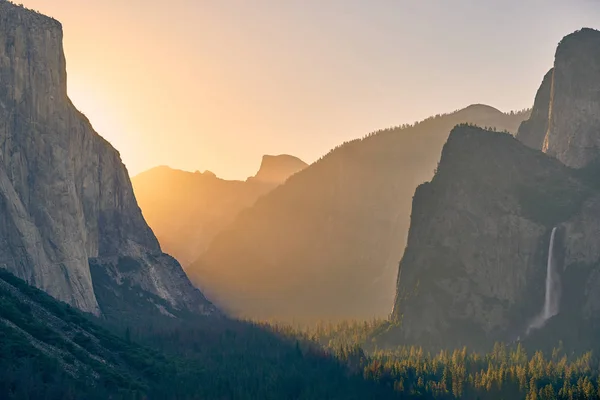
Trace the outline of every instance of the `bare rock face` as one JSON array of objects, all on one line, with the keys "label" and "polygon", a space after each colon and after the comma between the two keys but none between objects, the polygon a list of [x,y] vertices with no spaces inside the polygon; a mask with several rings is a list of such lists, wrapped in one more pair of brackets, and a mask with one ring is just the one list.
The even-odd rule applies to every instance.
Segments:
[{"label": "bare rock face", "polygon": [[[525,144],[542,150],[548,154],[557,158],[566,165],[575,168],[582,168],[597,160],[600,155],[600,65],[600,31],[584,28],[565,37],[558,46],[556,51],[554,67],[545,77],[536,99],[531,119],[523,123],[518,136]],[[542,135],[544,139],[541,145],[539,140]]]},{"label": "bare rock face", "polygon": [[[563,298],[560,302],[559,327],[546,330],[557,335],[552,337],[556,344],[567,326],[574,327],[591,318],[591,310],[600,310],[600,299],[584,282],[598,282],[597,266],[600,261],[600,242],[597,235],[600,222],[600,193],[589,179],[539,151],[529,149],[508,135],[485,131],[475,127],[459,126],[453,130],[443,151],[438,172],[430,183],[422,184],[415,193],[407,248],[400,264],[397,295],[392,316],[402,325],[396,340],[436,348],[468,346],[483,349],[488,348],[496,341],[510,342],[518,338],[525,339],[528,326],[543,307],[550,235],[554,226],[560,228],[554,254],[563,286]],[[588,333],[577,340],[594,336]]]},{"label": "bare rock face", "polygon": [[89,122],[72,104],[67,96],[65,59],[62,44],[62,28],[58,21],[0,0],[0,265],[59,299],[86,311],[98,314],[102,308],[95,295],[89,264],[90,259],[103,262],[126,256],[138,259],[155,258],[151,268],[143,263],[136,277],[142,287],[180,308],[212,308],[182,274],[180,267],[171,262],[167,269],[162,269],[160,245],[144,220],[136,202],[127,171],[117,151],[94,131]]},{"label": "bare rock face", "polygon": [[308,166],[305,162],[294,156],[284,154],[282,155],[264,155],[258,173],[253,177],[249,178],[249,181],[257,181],[265,183],[278,184],[284,183],[289,177],[298,172],[299,172]]},{"label": "bare rock face", "polygon": [[[600,296],[597,289],[600,281],[600,188],[598,184],[600,143],[600,32],[589,29],[583,29],[564,38],[557,48],[554,68],[547,73],[537,94],[530,119],[521,124],[516,137],[521,143],[509,137],[467,126],[455,127],[444,147],[438,171],[432,181],[419,187],[415,193],[407,248],[400,264],[393,318],[400,326],[392,342],[415,343],[435,348],[467,345],[487,349],[496,341],[526,340],[535,348],[550,348],[562,340],[574,349],[600,348],[597,338],[600,333]],[[546,276],[554,279],[549,286],[557,305],[557,313],[552,312],[533,332],[529,329],[546,301]],[[556,276],[548,272],[549,242],[554,227],[558,236],[552,254]]]},{"label": "bare rock face", "polygon": [[532,148],[540,150],[542,149],[548,128],[550,100],[553,74],[552,68],[544,77],[541,85],[536,95],[531,115],[529,119],[521,123],[516,137],[523,143]]}]

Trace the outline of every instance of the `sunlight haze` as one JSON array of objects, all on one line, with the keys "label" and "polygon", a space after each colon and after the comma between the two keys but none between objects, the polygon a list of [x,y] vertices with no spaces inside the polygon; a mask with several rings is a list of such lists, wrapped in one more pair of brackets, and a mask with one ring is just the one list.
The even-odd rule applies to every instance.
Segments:
[{"label": "sunlight haze", "polygon": [[551,67],[557,42],[565,35],[584,26],[600,28],[600,3],[596,1],[514,0],[499,2],[463,0],[457,1],[261,0],[254,1],[232,0],[119,1],[113,0],[23,0],[24,5],[62,21],[68,74],[68,91],[75,105],[89,118],[97,131],[118,149],[132,176],[159,164],[187,170],[210,170],[224,178],[244,179],[257,171],[263,154],[292,154],[310,163],[337,145],[380,128],[411,122],[439,113],[452,111],[474,103],[485,103],[504,111],[530,107],[542,76]]}]

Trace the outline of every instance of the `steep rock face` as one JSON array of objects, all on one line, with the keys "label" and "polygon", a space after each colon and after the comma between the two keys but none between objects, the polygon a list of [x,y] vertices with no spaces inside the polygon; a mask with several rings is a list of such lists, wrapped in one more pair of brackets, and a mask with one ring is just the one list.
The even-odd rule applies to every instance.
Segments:
[{"label": "steep rock face", "polygon": [[[537,96],[531,119],[520,128],[524,131],[519,133],[519,137],[527,144],[557,158],[567,166],[581,168],[598,159],[600,155],[600,89],[600,38],[600,31],[585,28],[565,37],[557,47],[554,66],[550,73],[545,77]],[[544,140],[540,147],[539,139],[543,134]]]},{"label": "steep rock face", "polygon": [[295,156],[285,155],[264,155],[258,173],[253,177],[249,178],[249,180],[254,180],[266,183],[281,184],[292,175],[302,170],[309,165]]},{"label": "steep rock face", "polygon": [[[600,78],[600,32],[589,29],[583,29],[563,38],[557,49],[554,67],[547,73],[537,94],[530,119],[521,124],[517,137],[523,144],[546,153],[528,150],[506,136],[475,132],[474,128],[462,127],[453,131],[444,149],[438,173],[431,182],[419,187],[415,193],[408,244],[400,266],[393,317],[401,326],[389,339],[393,342],[413,342],[436,348],[466,345],[488,347],[496,340],[509,341],[519,337],[531,342],[534,347],[557,345],[559,339],[574,349],[600,348],[595,337],[600,330],[600,297],[596,289],[600,283],[600,242],[598,238],[600,222],[600,187],[597,182],[600,145],[600,101],[598,85]],[[559,313],[547,320],[545,326],[527,335],[527,329],[541,309],[544,301],[549,240],[553,227],[557,227],[557,240],[553,255],[557,262],[559,284],[552,291],[559,299]]]},{"label": "steep rock face", "polygon": [[184,267],[198,258],[207,248],[213,237],[229,225],[242,210],[253,205],[259,197],[269,192],[279,184],[251,178],[247,181],[231,181],[220,179],[210,172],[188,172],[162,166],[146,171],[132,178],[135,194],[145,218],[158,238],[163,249],[177,258]]},{"label": "steep rock face", "polygon": [[438,161],[441,148],[453,126],[468,121],[514,132],[528,113],[509,115],[485,105],[474,105],[450,114],[433,117],[413,125],[379,131],[362,139],[343,144],[315,163],[289,178],[286,182],[258,200],[255,205],[242,212],[231,225],[217,235],[205,253],[186,270],[194,282],[217,304],[243,316],[301,320],[384,317],[388,315],[394,298],[398,262],[402,255],[409,221],[411,199],[417,185],[431,178]]},{"label": "steep rock face", "polygon": [[520,141],[531,148],[541,150],[543,146],[548,128],[550,101],[553,73],[552,68],[544,77],[541,85],[536,95],[531,115],[529,119],[522,122],[516,136]]},{"label": "steep rock face", "polygon": [[[161,255],[161,250],[157,240],[145,221],[136,202],[128,175],[117,151],[94,131],[86,118],[78,112],[67,97],[65,61],[62,44],[62,29],[59,22],[5,1],[0,2],[0,265],[59,299],[88,312],[99,313],[100,307],[95,296],[88,260],[93,259],[99,262],[125,256],[138,257],[148,254]],[[212,307],[187,281],[174,283],[164,279],[167,273],[177,274],[178,267],[170,266],[165,273],[158,264],[155,269],[145,268],[138,273],[148,281],[143,288],[161,297],[171,297],[175,306],[207,310]],[[174,300],[181,294],[184,300]]]},{"label": "steep rock face", "polygon": [[550,320],[546,329],[531,336],[544,335],[556,344],[559,339],[571,339],[570,344],[586,339],[591,341],[592,334],[575,337],[563,327],[580,327],[591,320],[592,311],[600,308],[600,299],[585,281],[598,282],[597,266],[600,259],[600,242],[596,233],[600,221],[598,189],[582,173],[569,169],[554,159],[524,146],[508,135],[483,131],[478,128],[461,126],[454,129],[443,151],[438,172],[431,182],[420,186],[415,193],[408,244],[400,266],[397,295],[392,316],[402,324],[395,340],[405,343],[415,343],[435,348],[467,345],[471,347],[485,348],[497,341],[512,341],[519,337],[524,340],[529,325],[542,308],[545,296],[546,265],[550,234],[553,227],[559,227],[559,239],[554,250],[563,289],[559,315]]}]

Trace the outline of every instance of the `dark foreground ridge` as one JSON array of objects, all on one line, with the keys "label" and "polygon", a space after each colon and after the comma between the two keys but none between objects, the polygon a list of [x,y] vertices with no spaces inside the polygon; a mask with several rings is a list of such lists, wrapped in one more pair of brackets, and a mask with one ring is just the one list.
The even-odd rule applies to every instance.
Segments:
[{"label": "dark foreground ridge", "polygon": [[154,326],[137,326],[132,323],[118,327],[111,325],[112,332],[121,332],[116,335],[100,325],[101,321],[58,301],[0,268],[0,392],[3,398],[68,399],[146,398],[159,399],[285,399],[289,398],[316,399],[331,399],[400,398],[390,389],[365,380],[359,370],[352,371],[343,363],[313,344],[268,327],[223,319],[216,323],[181,324],[170,318]]}]

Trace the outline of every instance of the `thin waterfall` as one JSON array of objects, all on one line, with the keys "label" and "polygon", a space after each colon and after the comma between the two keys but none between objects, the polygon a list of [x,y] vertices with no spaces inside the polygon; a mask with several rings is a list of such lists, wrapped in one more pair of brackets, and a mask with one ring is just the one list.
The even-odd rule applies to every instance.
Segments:
[{"label": "thin waterfall", "polygon": [[546,280],[545,289],[545,299],[543,308],[540,314],[532,321],[527,330],[526,334],[530,334],[531,330],[538,329],[544,326],[548,319],[558,314],[559,310],[560,290],[560,284],[555,266],[554,257],[554,244],[557,227],[553,227],[551,234],[548,255]]}]

